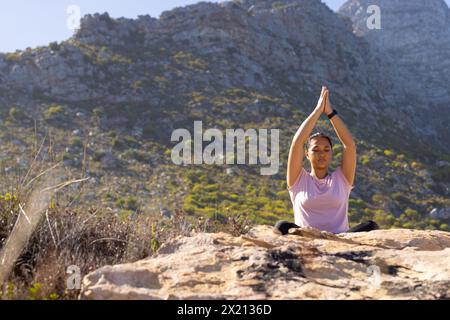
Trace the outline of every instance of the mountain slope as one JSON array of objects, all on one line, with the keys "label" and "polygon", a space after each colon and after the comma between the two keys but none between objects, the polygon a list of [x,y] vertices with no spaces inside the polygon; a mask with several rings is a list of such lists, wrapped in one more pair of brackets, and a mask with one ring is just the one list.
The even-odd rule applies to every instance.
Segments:
[{"label": "mountain slope", "polygon": [[[450,117],[450,76],[448,71],[450,67],[450,10],[444,0],[420,1],[401,1],[379,0],[375,1],[361,0],[350,0],[343,4],[338,11],[339,14],[349,18],[352,22],[354,34],[364,39],[371,45],[372,51],[384,61],[390,61],[395,64],[395,81],[401,83],[408,95],[404,101],[408,110],[406,117],[413,117],[415,122],[422,129],[423,134],[431,134],[436,139],[449,134],[449,127],[446,120]],[[366,11],[372,5],[379,6],[381,19],[381,30],[369,29],[367,25],[368,17],[372,15]]]}]

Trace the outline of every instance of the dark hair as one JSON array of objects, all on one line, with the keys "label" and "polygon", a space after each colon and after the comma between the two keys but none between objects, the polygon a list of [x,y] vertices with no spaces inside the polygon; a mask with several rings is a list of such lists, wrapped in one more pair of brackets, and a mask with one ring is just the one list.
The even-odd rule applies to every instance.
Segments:
[{"label": "dark hair", "polygon": [[311,140],[318,137],[323,137],[327,139],[329,139],[328,140],[332,149],[333,146],[332,141],[330,137],[320,132],[316,132],[318,133],[315,133],[308,138],[305,149],[308,150],[310,146]]}]

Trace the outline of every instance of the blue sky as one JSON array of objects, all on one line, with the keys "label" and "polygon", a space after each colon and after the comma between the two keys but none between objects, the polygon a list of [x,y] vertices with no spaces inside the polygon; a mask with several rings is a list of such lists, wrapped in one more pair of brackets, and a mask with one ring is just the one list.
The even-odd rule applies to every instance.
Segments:
[{"label": "blue sky", "polygon": [[[199,2],[196,0],[165,0],[161,1],[147,0],[96,0],[92,1],[84,0],[41,0],[37,1],[29,0],[8,0],[2,1],[0,13],[0,52],[12,52],[16,50],[45,45],[53,41],[61,41],[67,39],[74,33],[67,25],[67,24],[75,14],[67,13],[67,9],[72,5],[78,6],[82,17],[85,14],[98,12],[102,13],[106,11],[113,17],[120,17],[135,18],[139,15],[149,14],[153,17],[158,17],[163,11],[171,9],[175,7],[188,5]],[[331,9],[335,10],[346,0],[323,0]],[[450,4],[450,0],[445,1]],[[211,2],[220,2],[212,0]]]}]

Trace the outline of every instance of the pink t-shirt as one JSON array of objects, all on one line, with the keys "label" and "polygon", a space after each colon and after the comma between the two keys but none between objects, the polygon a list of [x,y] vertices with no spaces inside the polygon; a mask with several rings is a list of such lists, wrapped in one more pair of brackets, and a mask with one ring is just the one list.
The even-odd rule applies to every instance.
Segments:
[{"label": "pink t-shirt", "polygon": [[296,181],[288,190],[290,195],[294,210],[295,224],[301,227],[310,226],[325,231],[336,233],[346,232],[349,228],[347,211],[350,192],[354,187],[349,184],[342,171],[340,165],[336,170],[323,179],[318,179],[313,176],[303,168]]}]

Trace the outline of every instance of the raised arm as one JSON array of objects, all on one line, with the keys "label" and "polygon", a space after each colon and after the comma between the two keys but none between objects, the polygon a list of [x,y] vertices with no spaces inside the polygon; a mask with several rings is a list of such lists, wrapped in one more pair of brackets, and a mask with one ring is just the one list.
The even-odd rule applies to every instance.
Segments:
[{"label": "raised arm", "polygon": [[[341,167],[343,173],[350,185],[353,185],[355,176],[357,155],[356,150],[356,144],[351,134],[344,123],[340,116],[338,114],[331,118],[331,122],[337,135],[344,147],[342,160]],[[325,107],[325,114],[330,115],[333,111],[328,95]]]},{"label": "raised arm", "polygon": [[317,105],[313,112],[309,116],[302,124],[296,133],[291,144],[288,161],[287,168],[287,182],[288,188],[292,187],[299,175],[303,166],[304,152],[304,144],[307,140],[311,133],[316,123],[320,116],[325,110],[325,104],[327,100],[328,92],[327,87],[322,87],[322,91]]}]

